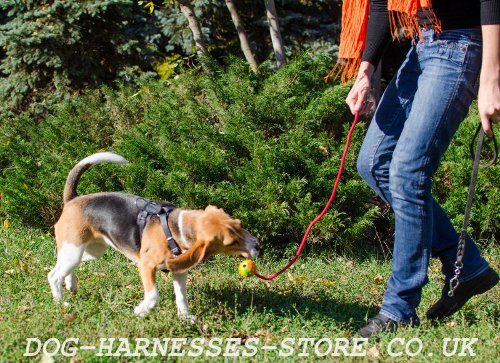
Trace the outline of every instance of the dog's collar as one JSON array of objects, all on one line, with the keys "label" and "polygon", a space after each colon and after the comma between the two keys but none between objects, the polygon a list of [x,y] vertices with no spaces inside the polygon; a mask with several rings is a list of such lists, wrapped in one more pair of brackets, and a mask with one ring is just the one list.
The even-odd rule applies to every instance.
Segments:
[{"label": "dog's collar", "polygon": [[183,253],[182,251],[173,237],[170,229],[168,225],[168,218],[171,212],[177,208],[174,205],[167,203],[160,205],[155,202],[140,197],[136,199],[135,204],[140,210],[137,218],[137,222],[139,227],[139,232],[141,237],[148,221],[154,215],[158,216],[163,230],[167,240],[168,245],[175,257]]}]

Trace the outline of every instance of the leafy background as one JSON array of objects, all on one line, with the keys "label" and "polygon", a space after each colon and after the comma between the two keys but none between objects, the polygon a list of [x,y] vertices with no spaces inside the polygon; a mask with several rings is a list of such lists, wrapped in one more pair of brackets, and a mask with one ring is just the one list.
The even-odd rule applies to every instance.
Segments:
[{"label": "leafy background", "polygon": [[[258,75],[251,72],[243,61],[234,58],[213,77],[193,71],[174,79],[145,82],[140,89],[123,86],[113,89],[106,87],[87,92],[69,103],[61,104],[41,123],[25,114],[4,120],[0,142],[0,188],[2,195],[0,210],[4,219],[45,229],[50,228],[60,213],[62,189],[68,172],[77,161],[96,151],[113,150],[132,162],[127,166],[101,165],[95,167],[83,177],[78,193],[121,190],[157,200],[165,199],[183,207],[200,208],[210,204],[218,205],[239,218],[267,244],[275,246],[294,245],[308,224],[323,207],[330,194],[340,161],[347,131],[352,117],[343,103],[349,87],[326,85],[318,80],[333,62],[332,57],[314,57],[304,54],[277,71],[263,65]],[[356,129],[337,197],[329,212],[313,231],[311,242],[351,251],[370,241],[385,247],[392,236],[391,213],[360,179],[355,169],[356,158],[366,125],[362,122]],[[445,157],[434,183],[435,194],[450,214],[458,229],[461,225],[471,166],[467,161],[469,140],[477,121],[477,112],[472,111]],[[481,170],[472,214],[471,233],[478,239],[496,239],[500,219],[498,213],[499,193],[495,183],[499,176],[498,167]]]}]

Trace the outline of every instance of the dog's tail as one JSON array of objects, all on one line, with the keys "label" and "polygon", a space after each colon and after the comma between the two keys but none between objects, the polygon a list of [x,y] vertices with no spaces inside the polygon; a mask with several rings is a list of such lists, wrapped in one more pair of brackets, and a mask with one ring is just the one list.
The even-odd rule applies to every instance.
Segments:
[{"label": "dog's tail", "polygon": [[100,152],[91,155],[85,158],[76,164],[71,170],[68,175],[65,185],[63,195],[63,200],[64,204],[68,203],[71,200],[77,196],[76,189],[79,181],[84,172],[88,170],[93,165],[106,162],[111,163],[122,164],[129,163],[126,159],[121,156],[111,152]]}]

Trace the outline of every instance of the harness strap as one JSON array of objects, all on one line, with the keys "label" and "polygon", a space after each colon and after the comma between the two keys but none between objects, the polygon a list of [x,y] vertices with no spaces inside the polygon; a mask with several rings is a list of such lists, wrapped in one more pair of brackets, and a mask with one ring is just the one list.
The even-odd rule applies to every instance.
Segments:
[{"label": "harness strap", "polygon": [[170,213],[173,209],[169,210],[163,207],[160,214],[159,213],[160,220],[165,236],[166,236],[169,247],[174,255],[177,256],[181,254],[182,252],[177,243],[174,239],[171,233],[170,229],[168,225],[168,217]]},{"label": "harness strap", "polygon": [[[136,204],[141,210],[138,215],[137,219],[137,223],[139,227],[141,237],[145,228],[151,217],[151,216],[155,215],[159,217],[168,245],[175,257],[183,253],[182,251],[177,243],[173,237],[170,229],[168,225],[168,218],[170,214],[175,208],[173,205],[161,206],[156,203],[152,201],[147,200],[144,198],[139,198],[136,200]],[[138,201],[141,201],[145,204],[141,207]]]}]

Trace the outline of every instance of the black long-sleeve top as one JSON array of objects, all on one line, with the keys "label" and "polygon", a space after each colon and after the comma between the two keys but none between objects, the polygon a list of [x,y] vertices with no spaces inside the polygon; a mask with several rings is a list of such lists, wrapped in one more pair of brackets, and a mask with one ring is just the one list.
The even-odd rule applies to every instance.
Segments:
[{"label": "black long-sleeve top", "polygon": [[[490,24],[500,24],[500,0],[432,0],[432,7],[437,18],[441,23],[442,30],[446,30],[477,27]],[[366,46],[362,56],[362,60],[367,61],[374,65],[377,65],[390,38],[390,33],[389,16],[387,8],[387,0],[371,0],[370,7],[370,15],[368,20]],[[420,11],[417,15],[419,23],[422,27],[429,18]]]}]

